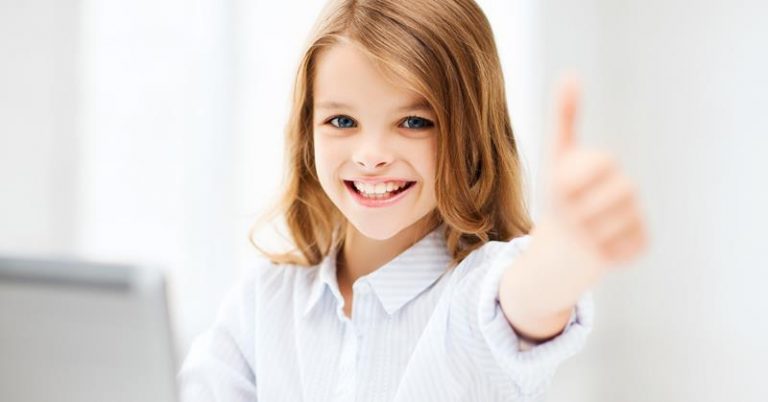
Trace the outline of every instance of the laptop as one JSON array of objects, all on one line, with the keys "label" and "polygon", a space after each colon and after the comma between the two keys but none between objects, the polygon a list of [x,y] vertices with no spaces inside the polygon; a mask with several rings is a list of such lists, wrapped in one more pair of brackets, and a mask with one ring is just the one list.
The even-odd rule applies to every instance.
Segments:
[{"label": "laptop", "polygon": [[0,259],[0,401],[15,402],[177,402],[176,375],[178,366],[169,317],[163,271],[153,268],[79,261],[13,257]]}]

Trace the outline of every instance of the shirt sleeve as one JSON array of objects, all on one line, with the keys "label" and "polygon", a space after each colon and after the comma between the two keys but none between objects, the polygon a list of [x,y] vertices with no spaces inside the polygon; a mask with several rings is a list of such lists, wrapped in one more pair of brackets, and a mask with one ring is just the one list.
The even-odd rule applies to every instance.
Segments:
[{"label": "shirt sleeve", "polygon": [[256,378],[254,370],[255,300],[255,292],[258,267],[250,267],[244,274],[240,281],[226,296],[219,309],[213,325],[194,339],[177,376],[180,400],[184,402],[247,402],[257,401]]},{"label": "shirt sleeve", "polygon": [[569,321],[563,331],[555,337],[542,343],[532,344],[519,337],[505,316],[500,304],[498,291],[503,273],[510,264],[527,246],[530,240],[530,235],[525,235],[506,242],[495,242],[479,256],[478,262],[468,276],[463,294],[468,303],[466,315],[472,325],[477,327],[477,335],[507,378],[511,379],[513,385],[524,399],[535,400],[543,396],[560,364],[583,348],[588,334],[592,331],[594,310],[592,292],[588,291],[581,296],[573,310]]}]

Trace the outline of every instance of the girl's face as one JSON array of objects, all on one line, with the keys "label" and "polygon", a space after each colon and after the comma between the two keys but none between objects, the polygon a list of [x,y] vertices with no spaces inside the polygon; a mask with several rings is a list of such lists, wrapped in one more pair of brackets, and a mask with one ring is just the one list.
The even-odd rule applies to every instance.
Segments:
[{"label": "girl's face", "polygon": [[[434,114],[424,100],[414,92],[391,84],[365,55],[352,44],[340,44],[328,48],[318,56],[314,90],[313,121],[314,156],[320,184],[331,200],[359,232],[372,239],[386,240],[418,222],[436,207],[434,184],[437,127]],[[378,195],[368,198],[355,188],[355,184],[364,191],[380,192],[387,189],[383,199]],[[393,189],[393,185],[405,185],[404,189]],[[370,184],[361,186],[366,181]]]}]

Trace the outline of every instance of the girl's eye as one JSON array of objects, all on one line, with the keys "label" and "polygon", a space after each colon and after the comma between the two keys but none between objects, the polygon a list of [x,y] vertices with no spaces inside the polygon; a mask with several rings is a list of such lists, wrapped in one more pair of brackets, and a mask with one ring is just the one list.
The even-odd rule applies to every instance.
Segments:
[{"label": "girl's eye", "polygon": [[409,127],[406,128],[423,129],[433,127],[434,123],[432,121],[416,116],[410,116],[405,119],[404,123],[408,123]]},{"label": "girl's eye", "polygon": [[[433,122],[427,119],[416,116],[408,116],[403,122],[407,128],[414,129],[424,129],[429,128],[434,126]],[[342,116],[336,116],[329,120],[328,123],[337,128],[343,129],[344,128],[350,128],[355,127],[355,122],[350,118],[346,116],[340,115]]]},{"label": "girl's eye", "polygon": [[[349,118],[346,116],[337,116],[328,121],[335,127],[340,128],[347,128],[352,127],[351,125],[353,124],[353,120]],[[332,122],[336,120],[338,120],[338,125]]]}]

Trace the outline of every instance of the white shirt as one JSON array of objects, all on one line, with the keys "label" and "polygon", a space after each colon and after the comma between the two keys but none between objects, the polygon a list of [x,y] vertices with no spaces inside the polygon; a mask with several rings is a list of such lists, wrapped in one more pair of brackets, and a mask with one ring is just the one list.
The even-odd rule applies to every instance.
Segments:
[{"label": "white shirt", "polygon": [[537,401],[542,399],[558,365],[581,349],[592,327],[593,305],[591,291],[580,298],[564,331],[552,340],[534,346],[523,344],[504,315],[498,300],[498,290],[502,273],[531,240],[528,234],[507,242],[491,241],[472,252],[453,270],[446,270],[451,260],[443,236],[444,223],[405,251],[375,271],[354,282],[351,320],[343,314],[344,301],[337,284],[335,272],[336,249],[315,267],[277,265],[262,257],[235,290],[228,295],[213,326],[194,340],[178,376],[182,402],[359,401],[363,402],[386,401]]}]

